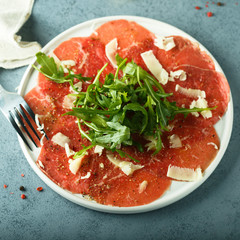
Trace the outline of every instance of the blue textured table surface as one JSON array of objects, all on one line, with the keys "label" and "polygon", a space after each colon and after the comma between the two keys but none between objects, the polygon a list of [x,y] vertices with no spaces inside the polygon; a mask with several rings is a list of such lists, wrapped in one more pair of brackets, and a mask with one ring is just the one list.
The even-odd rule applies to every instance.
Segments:
[{"label": "blue textured table surface", "polygon": [[[204,6],[208,1],[168,0],[120,0],[90,0],[86,1],[66,0],[51,1],[43,0],[36,0],[31,17],[21,30],[20,33],[26,41],[37,41],[43,46],[61,32],[77,24],[94,18],[112,15],[132,15],[148,17],[174,25],[191,35],[203,44],[215,57],[223,69],[229,81],[235,105],[234,110],[234,123],[232,137],[228,148],[220,164],[208,180],[200,187],[188,196],[181,200],[167,207],[148,213],[133,215],[120,215],[101,213],[78,206],[60,196],[45,185],[30,167],[21,150],[15,132],[1,113],[0,116],[0,239],[124,239],[240,239],[240,134],[240,110],[238,104],[240,100],[240,0],[232,0],[224,1],[225,6],[218,6],[210,1],[208,9]],[[12,70],[0,69],[0,82],[7,90],[12,91],[17,87],[27,67]],[[19,189],[21,185],[25,186],[27,198],[23,201],[20,197],[21,193]],[[215,15],[209,19],[206,15],[207,11],[212,11]],[[38,186],[43,186],[44,192],[35,191]],[[194,6],[200,6],[202,10],[196,10]],[[8,185],[7,189],[2,188],[4,184]],[[20,175],[24,173],[24,178]]]}]

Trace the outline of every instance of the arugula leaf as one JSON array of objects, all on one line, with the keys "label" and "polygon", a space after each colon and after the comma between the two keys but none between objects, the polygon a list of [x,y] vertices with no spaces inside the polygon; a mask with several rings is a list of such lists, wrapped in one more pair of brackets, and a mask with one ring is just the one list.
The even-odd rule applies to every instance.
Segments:
[{"label": "arugula leaf", "polygon": [[130,130],[128,127],[124,126],[119,123],[115,122],[107,122],[108,127],[112,130],[113,130],[111,133],[105,132],[102,133],[102,136],[99,136],[95,138],[95,142],[98,144],[106,144],[110,145],[110,149],[115,149],[115,148],[123,143],[124,144],[131,145],[131,141]]},{"label": "arugula leaf", "polygon": [[44,75],[51,80],[57,83],[71,82],[73,86],[74,77],[75,78],[79,80],[86,81],[91,80],[91,78],[87,77],[82,77],[82,74],[73,74],[68,68],[69,73],[65,76],[63,69],[63,68],[61,65],[58,70],[56,63],[53,58],[48,57],[47,55],[41,52],[36,53],[37,61],[41,66],[41,68],[39,69],[34,65],[32,65],[33,67]]},{"label": "arugula leaf", "polygon": [[[148,114],[145,108],[138,103],[129,103],[123,107],[123,123],[126,116],[126,112],[128,111],[135,112],[135,113],[135,117],[134,114],[132,115],[131,120],[127,125],[131,125],[129,127],[132,129],[137,129],[140,134],[143,133],[143,132],[147,126],[148,122]],[[137,113],[138,113],[141,112],[141,114],[136,114]],[[141,124],[138,124],[139,123]]]},{"label": "arugula leaf", "polygon": [[76,153],[75,154],[73,157],[73,159],[75,159],[79,158],[83,156],[87,153],[87,149],[88,150],[95,146],[96,145],[91,144],[93,145],[86,146],[82,146],[84,147],[79,151]]}]

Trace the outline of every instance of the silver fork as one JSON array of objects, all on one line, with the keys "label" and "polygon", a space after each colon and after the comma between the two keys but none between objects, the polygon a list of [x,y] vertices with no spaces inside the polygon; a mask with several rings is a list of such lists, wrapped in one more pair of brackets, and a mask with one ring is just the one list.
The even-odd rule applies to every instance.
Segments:
[{"label": "silver fork", "polygon": [[[31,118],[35,121],[35,115],[29,106],[23,98],[19,94],[6,91],[0,84],[0,108],[3,113],[5,116],[13,126],[29,149],[32,151],[32,149],[25,136],[23,132],[23,130],[25,131],[27,135],[36,147],[38,147],[36,143],[28,130],[27,125],[28,125],[30,127],[34,134],[38,139],[40,142],[40,138],[37,133],[30,121],[28,117],[24,111],[26,111]],[[43,128],[40,132],[48,139],[47,135],[45,133]],[[26,126],[22,118],[26,121],[27,124]]]}]

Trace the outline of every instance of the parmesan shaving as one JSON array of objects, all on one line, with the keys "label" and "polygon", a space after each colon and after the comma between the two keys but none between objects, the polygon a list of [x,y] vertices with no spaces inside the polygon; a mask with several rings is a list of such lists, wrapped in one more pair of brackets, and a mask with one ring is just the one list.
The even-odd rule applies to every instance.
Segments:
[{"label": "parmesan shaving", "polygon": [[67,157],[69,157],[75,154],[75,151],[74,151],[69,148],[69,144],[67,143],[65,143],[65,149]]},{"label": "parmesan shaving", "polygon": [[140,182],[139,189],[139,193],[141,193],[145,191],[148,184],[148,183],[145,179],[141,184]]},{"label": "parmesan shaving", "polygon": [[68,69],[69,69],[77,64],[75,62],[74,60],[63,60],[65,61],[61,61],[61,66],[63,67],[64,73],[68,73]]},{"label": "parmesan shaving", "polygon": [[74,160],[70,159],[69,162],[69,170],[74,174],[76,174],[80,167],[81,167],[83,159],[84,159],[84,156],[81,157]]},{"label": "parmesan shaving", "polygon": [[46,135],[46,133],[44,131],[44,124],[40,125],[39,119],[39,115],[37,114],[35,114],[35,122],[37,126],[37,130],[41,133],[39,134],[42,134],[40,141],[40,145],[43,146],[43,140]]},{"label": "parmesan shaving", "polygon": [[[200,96],[196,102],[195,100],[191,103],[190,108],[191,109],[195,108],[193,107],[200,108],[207,108],[208,106],[208,104],[206,100],[201,97]],[[212,117],[212,113],[211,110],[207,110],[200,112],[200,113],[203,117],[207,119],[208,118]],[[192,114],[197,117],[199,116],[199,113],[196,112],[193,112]]]},{"label": "parmesan shaving", "polygon": [[80,179],[88,179],[91,175],[90,171],[89,173],[88,171],[86,175],[81,177]]},{"label": "parmesan shaving", "polygon": [[53,51],[49,53],[49,57],[52,57],[54,60],[57,66],[57,68],[59,68],[61,64],[61,60],[55,55]]},{"label": "parmesan shaving", "polygon": [[205,98],[206,98],[206,94],[205,91],[202,91],[198,89],[184,88],[182,87],[177,84],[175,88],[175,91],[179,91],[180,93],[185,95],[189,97],[196,98],[200,97]]},{"label": "parmesan shaving", "polygon": [[174,83],[175,79],[175,78],[180,80],[181,81],[185,81],[187,79],[187,75],[185,71],[181,70],[179,70],[172,72],[171,70],[170,72],[169,81],[173,81]]},{"label": "parmesan shaving", "polygon": [[203,175],[202,176],[202,172],[201,168],[197,168],[196,170],[189,168],[183,168],[175,166],[169,165],[168,169],[167,176],[174,179],[182,181],[197,181],[201,179]]},{"label": "parmesan shaving", "polygon": [[51,140],[56,144],[63,147],[64,148],[65,148],[65,144],[70,142],[70,139],[66,136],[60,132],[59,132],[53,136]]},{"label": "parmesan shaving", "polygon": [[117,62],[115,58],[115,57],[117,50],[118,47],[117,38],[115,38],[109,42],[105,47],[105,53],[110,62],[114,68],[117,68]]},{"label": "parmesan shaving", "polygon": [[154,41],[154,45],[158,47],[158,48],[163,50],[168,51],[175,47],[176,46],[174,41],[173,37],[166,37],[168,38],[161,36],[156,36],[156,39]]},{"label": "parmesan shaving", "polygon": [[44,129],[44,124],[40,125],[39,119],[39,115],[37,114],[35,114],[35,122],[37,126],[37,130],[41,132],[39,133],[43,133],[40,131]]},{"label": "parmesan shaving", "polygon": [[76,65],[76,62],[73,60],[65,60],[61,61],[54,53],[55,52],[50,52],[49,55],[50,58],[51,56],[54,60],[57,66],[58,69],[61,65],[63,67],[64,73],[68,73],[68,68],[72,68],[71,67]]},{"label": "parmesan shaving", "polygon": [[153,136],[144,136],[145,139],[149,141],[149,143],[145,144],[145,147],[147,147],[147,151],[154,150],[156,150],[157,143],[157,139]]},{"label": "parmesan shaving", "polygon": [[215,143],[211,142],[207,143],[207,145],[213,145],[216,150],[218,150],[219,149],[217,145]]},{"label": "parmesan shaving", "polygon": [[182,147],[182,143],[181,140],[178,135],[174,134],[170,136],[169,139],[170,144],[170,148],[180,148]]},{"label": "parmesan shaving", "polygon": [[40,145],[43,146],[43,142],[44,138],[46,135],[44,131],[42,132],[43,134],[40,140]]},{"label": "parmesan shaving", "polygon": [[44,167],[43,163],[39,160],[38,159],[39,166],[44,169]]},{"label": "parmesan shaving", "polygon": [[157,79],[161,84],[165,85],[168,81],[168,73],[162,66],[153,53],[153,52],[154,51],[150,50],[140,54],[144,62],[150,71]]},{"label": "parmesan shaving", "polygon": [[98,154],[100,157],[102,154],[102,150],[103,152],[104,147],[97,145],[96,145],[94,149],[94,153]]},{"label": "parmesan shaving", "polygon": [[133,174],[133,172],[144,167],[145,166],[137,165],[136,165],[130,162],[126,161],[121,161],[119,160],[111,154],[107,154],[107,157],[110,161],[111,162],[116,166],[118,167],[128,176],[132,174]]},{"label": "parmesan shaving", "polygon": [[64,98],[62,106],[64,107],[62,108],[68,109],[72,109],[74,106],[74,102],[76,101],[76,97],[74,96],[68,95],[67,94]]},{"label": "parmesan shaving", "polygon": [[80,80],[79,82],[73,85],[78,91],[78,92],[73,89],[71,85],[70,87],[70,92],[73,93],[77,93],[82,91],[82,83]]}]

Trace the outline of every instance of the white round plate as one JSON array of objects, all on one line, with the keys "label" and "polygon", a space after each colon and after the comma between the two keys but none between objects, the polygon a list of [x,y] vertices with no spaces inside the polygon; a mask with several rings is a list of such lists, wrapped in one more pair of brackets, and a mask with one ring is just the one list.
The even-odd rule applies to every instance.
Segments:
[{"label": "white round plate", "polygon": [[[219,152],[214,160],[204,173],[204,177],[198,182],[179,182],[173,181],[169,190],[160,198],[150,204],[133,207],[117,207],[102,205],[95,202],[85,199],[80,195],[72,193],[63,189],[52,181],[37,167],[36,162],[39,152],[39,148],[33,152],[30,151],[20,138],[19,139],[21,147],[29,163],[38,176],[52,189],[65,198],[75,203],[88,208],[100,211],[113,213],[130,214],[151,211],[155,209],[158,209],[173,203],[184,197],[200,186],[211,174],[217,166],[222,158],[229,142],[232,129],[233,117],[233,103],[231,98],[229,103],[227,112],[219,122],[215,126],[221,142],[221,146]],[[58,46],[60,43],[73,37],[88,36],[99,26],[108,21],[119,19],[125,19],[130,21],[134,21],[156,34],[164,36],[173,35],[179,35],[185,37],[194,42],[198,42],[201,49],[207,52],[212,58],[215,64],[216,70],[223,73],[222,69],[217,62],[205,47],[204,47],[195,39],[186,33],[168,24],[155,20],[147,18],[132,16],[113,16],[109,17],[100,18],[85,22],[75,26],[63,32],[48,43],[42,50],[43,52],[47,54]],[[19,94],[23,96],[28,92],[36,85],[38,72],[31,67],[35,62],[34,60],[31,65],[27,69],[21,81],[19,90]]]}]

